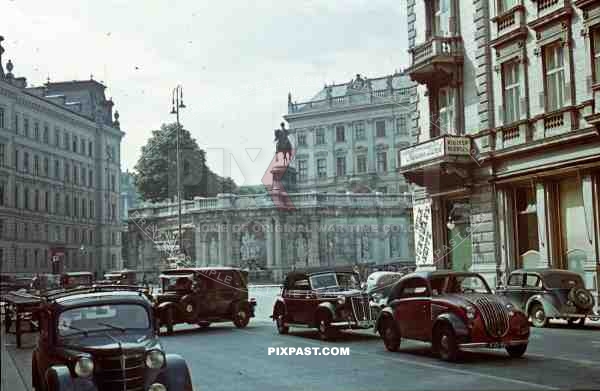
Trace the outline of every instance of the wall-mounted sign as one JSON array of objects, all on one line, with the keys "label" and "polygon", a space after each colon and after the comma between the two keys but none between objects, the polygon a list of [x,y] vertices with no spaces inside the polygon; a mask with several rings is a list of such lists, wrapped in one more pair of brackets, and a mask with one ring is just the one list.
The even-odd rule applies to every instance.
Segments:
[{"label": "wall-mounted sign", "polygon": [[444,156],[444,138],[439,138],[428,142],[426,142],[401,151],[401,167],[409,166],[421,162],[426,161]]},{"label": "wall-mounted sign", "polygon": [[426,200],[418,203],[416,203],[413,207],[415,242],[416,263],[417,267],[422,266],[429,266],[433,264],[433,253],[432,230],[432,214],[431,201]]},{"label": "wall-mounted sign", "polygon": [[471,151],[471,140],[466,137],[446,137],[447,149],[447,155],[460,155],[462,156],[469,155]]}]

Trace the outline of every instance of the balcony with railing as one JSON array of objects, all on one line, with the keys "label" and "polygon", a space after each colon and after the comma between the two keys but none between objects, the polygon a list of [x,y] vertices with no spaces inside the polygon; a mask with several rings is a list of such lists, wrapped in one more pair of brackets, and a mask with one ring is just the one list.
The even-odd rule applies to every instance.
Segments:
[{"label": "balcony with railing", "polygon": [[359,106],[374,104],[399,103],[409,103],[411,87],[403,87],[401,88],[370,90],[365,90],[346,95],[330,97],[325,99],[315,100],[303,102],[297,102],[289,103],[288,114],[292,114],[333,110],[346,107]]},{"label": "balcony with railing", "polygon": [[421,186],[429,187],[428,179],[441,178],[435,181],[435,186],[448,185],[454,182],[463,182],[470,177],[469,166],[477,162],[477,155],[472,153],[473,147],[471,138],[467,136],[446,135],[441,136],[407,148],[400,151],[400,165],[399,170],[408,180]]},{"label": "balcony with railing", "polygon": [[452,77],[464,62],[464,54],[462,37],[431,37],[426,42],[411,49],[411,65],[408,72],[412,79],[422,84],[427,84],[432,81],[445,77]]},{"label": "balcony with railing", "polygon": [[526,24],[526,8],[520,4],[498,15],[491,19],[495,26],[494,35],[492,36],[492,40],[496,40],[517,35],[522,31],[526,34],[527,33]]}]

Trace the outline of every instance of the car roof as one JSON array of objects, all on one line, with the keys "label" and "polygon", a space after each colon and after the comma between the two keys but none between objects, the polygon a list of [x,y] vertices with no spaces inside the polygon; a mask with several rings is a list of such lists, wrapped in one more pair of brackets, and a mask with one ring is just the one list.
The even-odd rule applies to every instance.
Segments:
[{"label": "car roof", "polygon": [[426,279],[430,279],[434,277],[441,276],[448,276],[453,275],[451,276],[472,275],[479,275],[478,273],[472,272],[460,272],[451,270],[447,270],[441,269],[442,270],[426,271],[418,271],[410,273],[405,275],[402,279],[403,280],[414,277],[420,277]]},{"label": "car roof", "polygon": [[67,272],[63,273],[63,275],[70,276],[74,276],[93,275],[93,273],[92,272],[88,272],[83,271],[79,272]]},{"label": "car roof", "polygon": [[93,292],[75,293],[70,295],[57,297],[54,301],[56,304],[64,309],[86,305],[109,304],[109,303],[138,304],[146,306],[151,306],[148,300],[141,292],[133,291],[103,291],[101,292]]},{"label": "car roof", "polygon": [[211,270],[220,271],[245,271],[239,268],[220,266],[218,267],[207,267],[187,268],[167,269],[160,272],[163,274],[183,274],[204,273]]},{"label": "car roof", "polygon": [[352,266],[323,266],[321,267],[315,267],[300,269],[295,270],[288,273],[287,276],[288,278],[293,277],[306,275],[310,275],[326,273],[356,273]]},{"label": "car roof", "polygon": [[399,272],[385,271],[377,271],[368,275],[368,279],[374,278],[375,279],[385,275],[396,275],[403,276],[403,274]]},{"label": "car roof", "polygon": [[580,275],[577,272],[569,270],[559,269],[537,268],[533,268],[525,269],[527,268],[522,268],[520,269],[515,270],[510,274],[517,273],[535,273],[544,276],[552,274]]}]

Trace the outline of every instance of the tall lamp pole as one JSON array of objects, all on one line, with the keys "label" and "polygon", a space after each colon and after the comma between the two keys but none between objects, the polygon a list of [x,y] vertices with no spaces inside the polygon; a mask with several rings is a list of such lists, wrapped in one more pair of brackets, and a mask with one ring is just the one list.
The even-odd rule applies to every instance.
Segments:
[{"label": "tall lamp pole", "polygon": [[176,181],[178,205],[178,227],[179,249],[179,253],[181,253],[183,249],[182,226],[182,219],[181,212],[182,208],[181,193],[180,162],[180,128],[181,128],[179,116],[179,109],[186,107],[183,102],[183,94],[181,85],[176,85],[178,86],[172,90],[172,107],[171,114],[176,114],[176,122],[177,126],[176,131]]}]

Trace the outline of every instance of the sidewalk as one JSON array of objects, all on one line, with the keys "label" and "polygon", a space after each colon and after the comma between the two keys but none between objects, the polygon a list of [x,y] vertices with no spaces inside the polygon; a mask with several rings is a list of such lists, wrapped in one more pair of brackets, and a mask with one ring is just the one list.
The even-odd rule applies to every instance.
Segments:
[{"label": "sidewalk", "polygon": [[0,334],[0,361],[1,365],[0,388],[7,391],[25,391],[30,390],[23,378],[30,376],[28,369],[22,366],[16,356],[24,356],[20,359],[25,359],[26,357],[31,355],[31,349],[27,348],[23,349],[19,352],[17,352],[13,335],[5,336],[3,324]]}]

